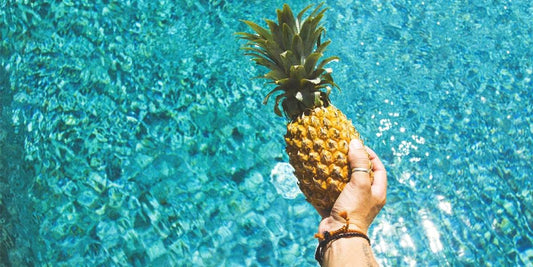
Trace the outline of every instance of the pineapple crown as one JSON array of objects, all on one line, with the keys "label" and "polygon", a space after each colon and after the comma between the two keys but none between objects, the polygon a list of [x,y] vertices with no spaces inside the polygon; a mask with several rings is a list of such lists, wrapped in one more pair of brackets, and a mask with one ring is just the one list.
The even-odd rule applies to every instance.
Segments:
[{"label": "pineapple crown", "polygon": [[251,21],[242,21],[255,31],[254,34],[239,31],[240,38],[249,41],[241,48],[246,51],[246,55],[252,56],[256,64],[267,67],[270,71],[264,75],[256,77],[268,79],[277,86],[265,96],[263,101],[264,105],[275,92],[282,92],[275,98],[274,112],[281,117],[280,102],[285,115],[292,120],[309,110],[322,106],[326,107],[330,104],[329,95],[332,86],[337,87],[331,75],[332,70],[324,67],[327,63],[338,60],[338,57],[334,56],[320,60],[326,48],[331,41],[322,42],[321,38],[325,30],[319,23],[327,9],[321,9],[323,4],[319,4],[306,18],[302,20],[303,16],[313,5],[306,6],[295,18],[289,5],[284,4],[282,10],[277,10],[278,23],[271,20],[265,19],[268,29],[262,27]]}]

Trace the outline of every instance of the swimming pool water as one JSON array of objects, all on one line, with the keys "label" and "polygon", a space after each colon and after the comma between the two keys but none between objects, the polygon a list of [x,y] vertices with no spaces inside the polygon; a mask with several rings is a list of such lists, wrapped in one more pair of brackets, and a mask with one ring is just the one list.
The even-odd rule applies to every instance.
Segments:
[{"label": "swimming pool water", "polygon": [[[297,190],[283,149],[284,119],[274,116],[271,105],[261,105],[264,94],[269,91],[264,81],[250,79],[263,71],[242,55],[234,32],[248,30],[239,20],[273,19],[283,1],[112,1],[5,1],[0,1],[0,118],[0,266],[314,266],[315,233],[320,218]],[[327,11],[324,22],[331,44],[327,54],[341,56],[341,62],[330,64],[342,91],[332,92],[332,101],[351,118],[367,144],[379,154],[389,173],[388,202],[371,227],[370,236],[378,262],[385,266],[533,266],[533,199],[532,195],[533,83],[533,4],[529,1],[343,1],[326,1]],[[301,10],[308,1],[289,1],[294,10]]]}]

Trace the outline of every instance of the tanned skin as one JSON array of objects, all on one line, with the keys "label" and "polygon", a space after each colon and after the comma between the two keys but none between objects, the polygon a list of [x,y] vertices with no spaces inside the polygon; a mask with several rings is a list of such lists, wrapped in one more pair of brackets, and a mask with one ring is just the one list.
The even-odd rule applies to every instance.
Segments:
[{"label": "tanned skin", "polygon": [[[332,232],[346,225],[347,217],[349,220],[349,229],[358,231],[368,236],[368,230],[374,219],[386,203],[387,177],[385,167],[374,151],[369,148],[362,145],[360,141],[354,140],[350,143],[348,157],[351,168],[367,168],[371,165],[374,175],[374,181],[371,185],[369,173],[357,171],[352,173],[351,179],[337,199],[329,216],[323,218],[319,226],[319,234],[325,231]],[[340,238],[329,243],[324,256],[323,266],[378,266],[370,245],[366,239],[357,237],[351,237],[349,238]]]}]

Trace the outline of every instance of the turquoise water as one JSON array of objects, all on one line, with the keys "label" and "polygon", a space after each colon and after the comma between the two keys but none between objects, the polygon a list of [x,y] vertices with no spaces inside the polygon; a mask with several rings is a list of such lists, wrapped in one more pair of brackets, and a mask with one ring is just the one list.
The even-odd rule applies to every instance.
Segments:
[{"label": "turquoise water", "polygon": [[[249,80],[263,71],[242,55],[233,32],[247,30],[239,19],[275,18],[274,10],[282,6],[283,1],[112,1],[0,1],[0,113],[0,266],[314,266],[315,233],[320,218],[297,190],[284,151],[283,137],[285,120],[274,116],[271,105],[261,105],[262,97],[269,90],[262,80]],[[327,53],[341,56],[341,62],[330,64],[342,92],[333,92],[332,101],[352,119],[366,141],[381,157],[389,172],[388,202],[369,231],[378,262],[385,266],[532,266],[533,258],[533,150],[533,15],[533,4],[529,1],[342,1],[326,1],[329,10],[324,19],[328,38],[333,40]],[[289,1],[296,11],[304,7],[308,1]]]}]

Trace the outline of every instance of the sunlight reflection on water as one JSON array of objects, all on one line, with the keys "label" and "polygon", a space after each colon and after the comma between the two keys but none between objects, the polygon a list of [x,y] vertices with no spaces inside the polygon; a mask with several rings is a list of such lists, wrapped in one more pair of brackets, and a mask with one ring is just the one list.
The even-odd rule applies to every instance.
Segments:
[{"label": "sunlight reflection on water", "polygon": [[435,253],[443,250],[443,246],[441,242],[441,238],[440,233],[435,224],[428,218],[427,214],[429,214],[429,212],[425,210],[421,210],[419,213],[422,219],[422,224],[429,242],[431,251]]}]

